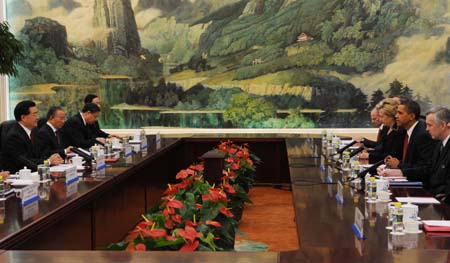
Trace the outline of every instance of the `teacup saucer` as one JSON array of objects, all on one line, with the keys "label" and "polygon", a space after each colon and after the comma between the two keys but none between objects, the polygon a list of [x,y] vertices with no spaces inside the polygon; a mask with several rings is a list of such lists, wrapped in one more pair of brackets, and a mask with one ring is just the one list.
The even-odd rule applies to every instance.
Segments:
[{"label": "teacup saucer", "polygon": [[405,233],[410,234],[419,234],[424,232],[421,230],[414,231],[410,231],[404,230]]}]

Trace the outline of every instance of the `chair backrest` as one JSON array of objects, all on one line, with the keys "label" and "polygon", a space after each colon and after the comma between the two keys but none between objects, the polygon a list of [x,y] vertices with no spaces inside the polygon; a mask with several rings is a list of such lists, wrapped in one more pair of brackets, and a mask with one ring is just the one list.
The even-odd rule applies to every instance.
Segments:
[{"label": "chair backrest", "polygon": [[7,166],[2,149],[6,142],[6,136],[10,129],[17,122],[14,120],[7,120],[9,121],[5,121],[0,124],[0,168],[3,169],[7,167]]},{"label": "chair backrest", "polygon": [[8,133],[10,129],[16,122],[15,120],[7,120],[9,121],[5,121],[0,124],[0,153],[2,150],[2,148],[5,143],[7,133]]},{"label": "chair backrest", "polygon": [[47,118],[45,117],[40,118],[38,119],[37,130],[38,130],[44,125],[47,123]]}]

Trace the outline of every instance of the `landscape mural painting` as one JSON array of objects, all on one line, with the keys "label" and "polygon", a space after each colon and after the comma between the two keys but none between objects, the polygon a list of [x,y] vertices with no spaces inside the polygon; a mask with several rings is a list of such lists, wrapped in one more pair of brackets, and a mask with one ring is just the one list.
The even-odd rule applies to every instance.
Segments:
[{"label": "landscape mural painting", "polygon": [[432,105],[450,105],[450,0],[27,0],[7,0],[7,18],[17,36],[25,45],[24,55],[18,66],[19,76],[10,79],[10,104],[13,108],[18,100],[32,99],[38,102],[42,115],[51,105],[62,105],[70,115],[82,108],[84,95],[96,92],[102,99],[101,127],[112,128],[163,127],[256,128],[370,127],[368,111],[383,97],[400,94],[417,99],[425,112]]}]

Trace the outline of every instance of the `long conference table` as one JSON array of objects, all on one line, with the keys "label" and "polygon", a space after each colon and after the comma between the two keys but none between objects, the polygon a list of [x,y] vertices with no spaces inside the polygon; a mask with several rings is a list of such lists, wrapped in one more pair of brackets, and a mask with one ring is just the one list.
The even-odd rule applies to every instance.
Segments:
[{"label": "long conference table", "polygon": [[[203,136],[199,135],[180,138],[163,138],[161,148],[157,149],[153,137],[149,137],[150,147],[147,153],[137,153],[127,160],[121,158],[117,163],[109,164],[104,174],[85,173],[76,184],[67,186],[63,180],[57,180],[40,189],[42,197],[32,211],[26,211],[17,197],[8,198],[5,204],[5,218],[0,227],[0,262],[220,262],[409,262],[450,262],[450,236],[430,236],[426,233],[405,235],[400,237],[393,236],[384,228],[387,224],[387,203],[367,204],[364,198],[364,193],[344,183],[343,194],[344,204],[337,203],[335,196],[337,192],[336,182],[342,177],[338,169],[320,169],[320,158],[317,153],[321,146],[317,136],[304,134],[253,134],[231,135],[222,134]],[[112,243],[121,241],[141,218],[141,214],[158,202],[168,183],[174,183],[178,171],[199,160],[199,156],[210,150],[220,142],[229,139],[241,143],[248,143],[251,150],[264,161],[257,169],[257,180],[260,185],[291,186],[299,239],[300,249],[295,251],[275,252],[197,252],[193,253],[104,251],[105,247]],[[423,219],[432,220],[450,219],[450,205],[420,205],[419,216]],[[352,229],[357,208],[365,215],[364,226],[365,240],[357,239]],[[394,196],[430,196],[425,190],[420,188],[391,188]]]}]

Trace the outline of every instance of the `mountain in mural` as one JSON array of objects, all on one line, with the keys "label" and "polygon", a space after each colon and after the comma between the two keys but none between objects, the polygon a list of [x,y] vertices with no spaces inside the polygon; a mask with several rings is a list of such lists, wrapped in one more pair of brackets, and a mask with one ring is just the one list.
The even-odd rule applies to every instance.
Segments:
[{"label": "mountain in mural", "polygon": [[172,11],[180,6],[184,3],[184,0],[139,0],[136,6],[136,11],[139,12],[139,11],[151,8],[159,9],[164,12],[168,12]]},{"label": "mountain in mural", "polygon": [[27,37],[26,38],[28,45],[37,44],[45,48],[49,48],[53,50],[58,58],[65,58],[72,57],[73,55],[68,45],[66,28],[62,25],[55,21],[48,18],[41,17],[37,17],[32,19],[26,20],[25,24],[20,33]]},{"label": "mountain in mural", "polygon": [[81,4],[78,2],[74,0],[48,0],[48,6],[50,9],[55,8],[62,7],[69,11],[71,11],[76,8],[81,7]]},{"label": "mountain in mural", "polygon": [[141,49],[141,45],[133,10],[132,9],[130,0],[96,0],[94,6],[94,19],[93,24],[95,28],[102,30],[104,35],[102,39],[96,42],[98,46],[106,50],[109,54],[124,55],[122,56],[138,55]]}]

